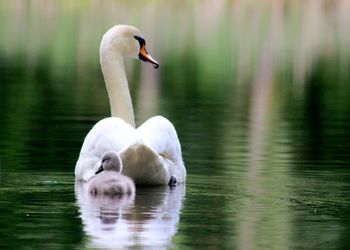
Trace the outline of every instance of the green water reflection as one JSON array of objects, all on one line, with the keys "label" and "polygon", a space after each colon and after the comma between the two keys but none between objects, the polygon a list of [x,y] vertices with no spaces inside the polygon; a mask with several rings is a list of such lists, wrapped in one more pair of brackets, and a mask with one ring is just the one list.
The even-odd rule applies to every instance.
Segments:
[{"label": "green water reflection", "polygon": [[[347,249],[350,245],[350,151],[350,73],[350,36],[348,31],[350,4],[346,1],[305,1],[298,3],[287,1],[212,1],[183,3],[154,1],[135,3],[108,1],[101,2],[71,1],[1,1],[0,6],[0,47],[0,229],[0,249],[104,248],[110,243],[133,247],[156,246],[162,248],[193,249]],[[109,104],[98,62],[98,46],[103,33],[115,23],[129,23],[139,27],[144,33],[149,50],[161,65],[159,71],[133,60],[127,60],[127,69],[138,125],[154,114],[164,115],[174,123],[180,138],[188,174],[187,186],[173,190],[147,189],[138,191],[134,200],[104,205],[119,211],[111,217],[121,219],[110,225],[120,237],[102,235],[93,227],[104,226],[98,202],[83,199],[75,189],[73,170],[84,137],[94,123],[109,114]],[[167,231],[163,239],[152,237],[144,232]],[[120,229],[121,225],[135,230]]]}]

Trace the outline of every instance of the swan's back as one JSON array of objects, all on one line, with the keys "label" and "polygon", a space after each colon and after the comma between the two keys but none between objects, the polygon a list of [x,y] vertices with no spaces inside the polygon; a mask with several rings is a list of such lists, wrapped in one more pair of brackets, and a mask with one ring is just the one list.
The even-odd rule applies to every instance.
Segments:
[{"label": "swan's back", "polygon": [[92,195],[96,196],[103,195],[110,196],[127,195],[131,195],[135,193],[135,185],[132,179],[124,175],[118,173],[114,171],[103,171],[103,172],[95,176],[88,181],[88,192]]}]

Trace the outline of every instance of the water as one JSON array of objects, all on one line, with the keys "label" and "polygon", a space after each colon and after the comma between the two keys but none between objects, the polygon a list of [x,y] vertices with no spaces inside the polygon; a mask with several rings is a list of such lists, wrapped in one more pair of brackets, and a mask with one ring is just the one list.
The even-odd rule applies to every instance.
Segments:
[{"label": "water", "polygon": [[[237,103],[231,100],[244,99],[249,89],[227,91],[214,89],[203,98],[184,99],[175,102],[165,92],[160,111],[172,119],[178,131],[188,172],[187,184],[173,188],[138,188],[136,197],[117,200],[90,200],[74,183],[74,167],[84,135],[98,118],[108,113],[108,102],[96,103],[95,109],[74,105],[75,92],[64,90],[64,94],[49,95],[50,91],[39,78],[18,80],[18,76],[9,74],[9,69],[2,65],[2,71],[8,78],[1,83],[2,104],[1,145],[0,219],[3,226],[0,230],[1,248],[114,248],[133,247],[140,248],[147,247],[187,249],[196,248],[235,249],[333,249],[346,248],[349,244],[350,179],[348,146],[350,126],[348,113],[337,109],[330,113],[320,113],[318,120],[313,117],[316,103],[306,100],[293,109],[294,103],[288,101],[277,112],[261,108],[261,103]],[[57,81],[60,89],[70,88],[71,79]],[[257,109],[265,116],[248,117]],[[25,93],[15,90],[23,87],[27,89]],[[20,104],[25,96],[26,107]],[[312,105],[305,110],[302,105]],[[101,96],[105,90],[101,88]]]},{"label": "water", "polygon": [[[28,6],[0,3],[0,26],[8,35],[0,43],[0,249],[287,249],[348,249],[350,245],[350,116],[349,57],[346,34],[341,28],[348,26],[346,4],[340,4],[326,12],[316,2],[311,1],[306,7],[290,6],[281,15],[278,3],[270,23],[269,10],[264,6],[254,8],[237,1],[231,5],[216,4],[174,6],[170,4],[148,5],[147,22],[135,21],[139,12],[123,11],[118,15],[101,7],[101,13],[93,18],[87,14],[96,7],[88,5],[76,6],[52,1],[48,5]],[[161,64],[159,71],[148,65],[134,61],[127,61],[128,74],[138,125],[154,114],[162,114],[172,121],[178,132],[188,173],[187,184],[174,187],[137,187],[136,196],[119,199],[91,199],[74,180],[74,167],[85,135],[98,120],[109,115],[109,106],[97,59],[98,42],[104,30],[117,21],[114,16],[139,24],[150,38],[147,44]],[[163,23],[149,17],[159,9],[163,10]],[[22,20],[23,26],[10,22],[12,14]],[[37,22],[44,19],[57,29],[49,29]],[[305,18],[298,22],[303,13],[315,14],[314,19]],[[176,22],[177,18],[189,21],[187,28]],[[161,24],[171,25],[174,29],[169,33]],[[195,23],[189,22],[193,19],[192,10],[197,14]],[[85,15],[94,20],[95,26],[88,22]],[[131,4],[123,7],[130,11],[135,5]],[[49,33],[39,39],[34,34]],[[152,37],[153,29],[162,31]],[[276,22],[275,18],[282,18],[284,22]],[[243,33],[241,23],[246,23]],[[336,34],[337,39],[328,39]],[[234,23],[228,28],[226,23]]]}]

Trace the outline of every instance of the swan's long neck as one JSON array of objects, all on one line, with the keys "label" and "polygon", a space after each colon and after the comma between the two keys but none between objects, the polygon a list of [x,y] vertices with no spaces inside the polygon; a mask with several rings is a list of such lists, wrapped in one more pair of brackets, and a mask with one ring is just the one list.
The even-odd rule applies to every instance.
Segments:
[{"label": "swan's long neck", "polygon": [[104,47],[101,46],[100,53],[100,61],[103,74],[109,98],[110,105],[111,111],[111,116],[115,117],[119,117],[134,127],[135,127],[134,113],[126,75],[125,70],[123,57],[116,51],[110,48]]}]

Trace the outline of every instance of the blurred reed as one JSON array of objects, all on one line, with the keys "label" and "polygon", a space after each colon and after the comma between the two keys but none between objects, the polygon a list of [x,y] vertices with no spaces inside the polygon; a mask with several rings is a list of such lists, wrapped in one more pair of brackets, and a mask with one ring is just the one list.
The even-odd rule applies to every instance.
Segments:
[{"label": "blurred reed", "polygon": [[350,34],[347,29],[350,22],[350,2],[346,0],[329,1],[325,0],[290,1],[286,0],[258,1],[251,0],[219,1],[210,0],[202,1],[122,1],[85,1],[81,0],[71,1],[41,0],[31,1],[13,0],[0,2],[0,58],[23,61],[29,68],[34,67],[43,60],[50,65],[53,73],[59,71],[68,72],[75,69],[80,73],[93,68],[98,70],[98,47],[102,34],[114,24],[125,23],[137,26],[144,34],[148,42],[149,51],[164,65],[170,65],[187,60],[198,63],[197,70],[205,77],[221,77],[234,83],[254,82],[254,76],[265,69],[261,66],[269,63],[273,75],[283,73],[290,75],[294,82],[303,83],[319,60],[325,58],[341,72],[346,72],[350,62]]}]

